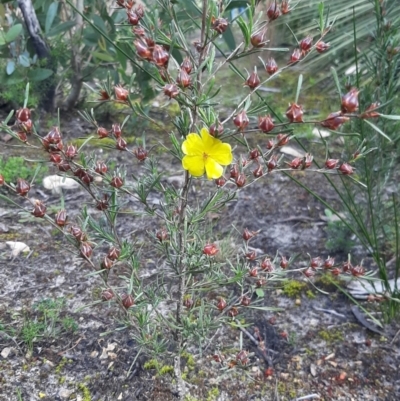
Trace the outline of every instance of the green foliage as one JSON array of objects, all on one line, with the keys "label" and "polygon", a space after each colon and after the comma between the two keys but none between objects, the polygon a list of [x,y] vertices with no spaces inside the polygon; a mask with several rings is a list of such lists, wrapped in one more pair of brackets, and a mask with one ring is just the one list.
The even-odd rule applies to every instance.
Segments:
[{"label": "green foliage", "polygon": [[[33,163],[25,161],[23,157],[15,157],[11,156],[6,159],[0,158],[0,172],[3,176],[5,181],[15,183],[18,178],[22,178],[29,181],[33,178],[38,165],[37,163]],[[36,182],[40,182],[46,174],[49,168],[44,164],[40,164],[40,169],[37,174],[35,178]]]},{"label": "green foliage", "polygon": [[325,209],[325,213],[328,219],[327,226],[325,230],[327,235],[327,239],[325,244],[326,250],[333,252],[341,252],[347,255],[352,249],[355,243],[352,238],[354,235],[353,231],[332,213],[329,209]]},{"label": "green foliage", "polygon": [[287,296],[292,298],[296,298],[297,297],[307,288],[307,284],[303,282],[300,282],[296,280],[289,280],[283,284],[282,292]]}]

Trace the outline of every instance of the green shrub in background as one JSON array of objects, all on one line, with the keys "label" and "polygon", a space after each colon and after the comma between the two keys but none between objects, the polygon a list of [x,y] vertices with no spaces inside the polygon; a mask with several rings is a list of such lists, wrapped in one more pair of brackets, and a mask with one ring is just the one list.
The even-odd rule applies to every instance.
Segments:
[{"label": "green shrub in background", "polygon": [[15,183],[18,178],[22,178],[30,182],[34,177],[36,182],[40,182],[45,175],[48,171],[48,167],[44,164],[40,165],[40,168],[37,172],[36,177],[35,173],[40,164],[36,163],[29,163],[25,161],[23,157],[11,157],[5,158],[0,155],[0,173],[4,178],[6,182],[11,182]]}]

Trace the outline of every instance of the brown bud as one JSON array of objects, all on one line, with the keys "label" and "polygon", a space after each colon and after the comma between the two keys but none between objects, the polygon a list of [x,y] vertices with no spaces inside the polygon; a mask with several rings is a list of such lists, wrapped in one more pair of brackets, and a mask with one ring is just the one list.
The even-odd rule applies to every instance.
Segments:
[{"label": "brown bud", "polygon": [[173,84],[166,84],[163,89],[165,95],[169,97],[170,99],[175,98],[179,95],[179,90],[177,86]]},{"label": "brown bud", "polygon": [[224,178],[223,176],[215,180],[215,182],[218,188],[219,187],[223,187],[226,183],[226,181],[225,176]]},{"label": "brown bud", "polygon": [[107,210],[109,206],[108,196],[105,194],[104,193],[103,199],[97,200],[96,203],[96,209],[102,211]]},{"label": "brown bud", "polygon": [[89,186],[91,182],[93,182],[94,179],[92,175],[85,171],[81,176],[80,178],[82,182],[83,183]]},{"label": "brown bud", "polygon": [[189,75],[185,70],[181,69],[177,77],[176,81],[178,85],[184,88],[186,88],[190,86],[191,84],[191,79]]},{"label": "brown bud", "polygon": [[322,53],[329,49],[330,45],[331,44],[328,44],[322,41],[319,41],[316,46],[316,49],[318,53]]},{"label": "brown bud", "polygon": [[343,163],[338,169],[343,175],[349,175],[353,174],[354,170],[352,166],[351,165],[347,163]]},{"label": "brown bud", "polygon": [[293,64],[298,62],[301,59],[302,53],[300,49],[296,48],[297,49],[294,49],[291,55],[289,62],[289,64]]},{"label": "brown bud", "polygon": [[107,165],[102,161],[97,161],[95,168],[95,172],[101,175],[103,175],[107,173],[108,169]]},{"label": "brown bud", "polygon": [[189,297],[185,297],[183,301],[183,305],[188,309],[190,309],[194,306],[194,302],[192,298]]},{"label": "brown bud", "polygon": [[109,288],[107,289],[102,292],[102,298],[104,301],[108,301],[112,299],[115,295],[113,291]]},{"label": "brown bud", "polygon": [[310,50],[312,46],[312,43],[313,39],[311,36],[307,36],[307,37],[301,40],[299,44],[300,49],[304,52],[306,52]]},{"label": "brown bud", "polygon": [[273,149],[275,146],[275,142],[271,139],[269,139],[266,144],[266,148],[269,150]]},{"label": "brown bud", "polygon": [[337,166],[339,162],[339,160],[337,159],[327,159],[325,163],[325,167],[328,169],[335,169]]},{"label": "brown bud", "polygon": [[289,106],[286,112],[286,115],[290,122],[303,122],[303,107],[294,103],[293,104],[289,104]]},{"label": "brown bud", "polygon": [[330,257],[329,257],[325,260],[324,265],[324,267],[327,269],[329,269],[333,267],[334,265],[334,258]]},{"label": "brown bud", "polygon": [[82,242],[80,248],[80,252],[82,256],[88,259],[92,256],[93,250],[91,245],[87,242]]},{"label": "brown bud", "polygon": [[308,269],[303,270],[303,274],[307,277],[308,277],[308,278],[313,276],[315,275],[315,271],[311,268],[306,268]]},{"label": "brown bud", "polygon": [[256,68],[249,76],[246,80],[245,83],[245,85],[249,87],[250,89],[254,89],[258,87],[260,84],[260,79],[257,73]]},{"label": "brown bud", "polygon": [[129,95],[129,91],[126,89],[122,88],[122,86],[118,85],[114,87],[115,97],[118,101],[125,102],[127,101]]},{"label": "brown bud", "polygon": [[273,75],[278,69],[278,66],[274,58],[269,58],[265,66],[265,68],[267,72],[269,75]]},{"label": "brown bud", "polygon": [[134,41],[134,45],[138,56],[146,60],[152,60],[152,52],[148,46],[143,40],[139,39],[138,39]]},{"label": "brown bud", "polygon": [[156,238],[161,242],[164,242],[168,237],[168,231],[164,228],[160,228],[162,229],[157,230],[156,234]]},{"label": "brown bud", "polygon": [[274,271],[274,266],[269,258],[265,258],[261,263],[260,266],[262,270],[269,273]]},{"label": "brown bud", "polygon": [[290,139],[290,136],[287,134],[278,134],[276,138],[276,146],[286,146]]},{"label": "brown bud", "polygon": [[241,305],[245,306],[249,306],[251,302],[251,298],[247,296],[242,296],[241,301]]},{"label": "brown bud", "polygon": [[360,117],[365,119],[368,118],[375,118],[380,116],[380,113],[376,112],[375,109],[379,107],[379,103],[375,102],[376,103],[373,103],[362,113]]},{"label": "brown bud", "polygon": [[169,53],[165,50],[163,46],[159,45],[156,44],[154,47],[152,57],[154,63],[159,67],[161,67],[166,68],[168,64],[169,58]]},{"label": "brown bud", "polygon": [[236,307],[232,307],[228,312],[228,316],[234,318],[232,317],[236,317],[239,313],[238,309]]},{"label": "brown bud", "polygon": [[359,102],[358,103],[358,98],[359,90],[356,88],[352,88],[348,93],[342,96],[341,108],[343,113],[352,113],[358,110]]},{"label": "brown bud", "polygon": [[210,125],[209,130],[210,135],[217,137],[223,133],[224,129],[223,125],[218,121],[217,122]]},{"label": "brown bud", "polygon": [[352,268],[353,270],[353,268],[352,264],[348,261],[347,261],[343,263],[342,266],[343,272],[347,272],[351,270]]},{"label": "brown bud", "polygon": [[235,180],[235,184],[240,188],[244,186],[246,183],[246,175],[243,173],[239,173]]},{"label": "brown bud", "polygon": [[302,168],[305,169],[310,167],[312,163],[313,159],[313,156],[309,153],[307,153],[304,157],[303,164]]},{"label": "brown bud", "polygon": [[116,149],[123,151],[121,150],[126,150],[127,145],[127,141],[121,137],[118,137],[116,141]]},{"label": "brown bud", "polygon": [[276,0],[274,0],[268,7],[267,11],[267,15],[270,21],[275,20],[280,16],[280,11]]},{"label": "brown bud", "polygon": [[65,209],[60,209],[56,214],[54,219],[56,224],[61,227],[65,226],[67,222],[68,218],[67,213]]},{"label": "brown bud", "polygon": [[289,163],[288,164],[289,167],[293,169],[298,169],[303,163],[303,159],[298,157],[296,157]]},{"label": "brown bud", "polygon": [[32,132],[33,124],[32,120],[29,119],[24,122],[21,122],[20,126],[23,130],[24,132],[29,134],[30,133]]},{"label": "brown bud", "polygon": [[289,0],[283,0],[281,4],[281,13],[284,15],[290,12],[291,10],[291,8],[289,6]]},{"label": "brown bud", "polygon": [[262,30],[253,34],[250,39],[251,43],[253,47],[261,47],[266,43],[265,41],[265,37],[266,29],[265,29],[263,30]]},{"label": "brown bud", "polygon": [[335,276],[339,276],[342,272],[343,271],[339,268],[335,268],[331,270],[331,274]]},{"label": "brown bud", "polygon": [[258,271],[257,267],[254,267],[250,269],[249,272],[249,276],[252,277],[257,277],[258,275]]},{"label": "brown bud", "polygon": [[286,269],[288,267],[289,263],[289,262],[285,256],[282,256],[281,259],[280,263],[280,267],[283,269]]},{"label": "brown bud", "polygon": [[85,233],[77,226],[70,226],[69,230],[72,236],[74,236],[79,242],[86,241],[87,238]]},{"label": "brown bud", "polygon": [[270,159],[267,164],[268,170],[268,172],[270,172],[274,170],[277,167],[278,163],[277,159],[277,155],[273,155]]},{"label": "brown bud", "polygon": [[101,264],[101,268],[103,269],[110,270],[114,263],[109,257],[105,256]]},{"label": "brown bud", "polygon": [[140,18],[138,14],[133,10],[127,10],[127,14],[128,20],[130,24],[135,26],[139,24],[140,20]]},{"label": "brown bud", "polygon": [[180,67],[188,73],[186,74],[190,74],[192,70],[193,66],[189,58],[187,56],[183,61]]},{"label": "brown bud", "polygon": [[212,17],[211,24],[211,28],[218,32],[220,34],[221,34],[226,31],[226,30],[228,26],[228,21],[224,18],[216,18]]},{"label": "brown bud", "polygon": [[34,206],[32,213],[33,216],[41,218],[45,216],[46,212],[46,207],[40,200],[36,200]]},{"label": "brown bud", "polygon": [[255,231],[251,231],[246,228],[245,229],[242,235],[242,236],[245,241],[249,241],[249,240],[257,235],[257,232]]},{"label": "brown bud", "polygon": [[102,127],[98,127],[97,132],[98,135],[100,139],[108,137],[109,133],[109,132],[106,128]]},{"label": "brown bud", "polygon": [[16,117],[19,122],[25,122],[29,120],[31,115],[31,113],[30,109],[26,108],[21,108],[16,111]]},{"label": "brown bud", "polygon": [[138,161],[142,162],[147,159],[148,155],[148,151],[141,147],[139,147],[135,149],[133,153],[138,160]]},{"label": "brown bud", "polygon": [[121,298],[122,300],[122,304],[124,307],[124,308],[128,309],[134,305],[135,303],[134,299],[132,295],[123,294]]},{"label": "brown bud", "polygon": [[262,176],[263,174],[263,169],[261,165],[258,165],[257,167],[252,173],[255,178],[258,178]]},{"label": "brown bud", "polygon": [[78,150],[76,146],[72,145],[68,145],[66,148],[65,153],[65,157],[68,159],[72,159],[77,156],[78,152]]},{"label": "brown bud", "polygon": [[4,176],[0,174],[0,186],[4,185],[5,179],[4,181]]},{"label": "brown bud", "polygon": [[44,140],[50,144],[56,144],[60,143],[62,138],[58,128],[57,126],[54,126],[49,132],[43,139]]},{"label": "brown bud", "polygon": [[65,171],[71,170],[71,167],[67,160],[62,160],[57,166],[59,170],[59,171],[63,172],[67,172]]},{"label": "brown bud", "polygon": [[118,176],[114,176],[111,180],[110,185],[114,187],[115,188],[121,188],[124,184],[123,180],[122,178]]},{"label": "brown bud", "polygon": [[112,131],[115,137],[116,138],[120,138],[122,134],[122,130],[120,124],[118,123],[116,123],[112,125]]},{"label": "brown bud", "polygon": [[120,256],[120,250],[117,248],[113,246],[113,248],[112,246],[108,252],[107,256],[110,260],[114,261],[118,259]]},{"label": "brown bud", "polygon": [[249,154],[249,158],[252,160],[258,159],[258,158],[260,155],[260,153],[258,149],[256,148],[252,150],[251,150]]},{"label": "brown bud", "polygon": [[236,179],[238,177],[239,173],[239,168],[237,164],[233,164],[230,170],[230,176],[231,178]]},{"label": "brown bud", "polygon": [[227,303],[224,298],[220,297],[218,302],[217,305],[218,310],[222,311],[223,310],[226,308],[227,304]]},{"label": "brown bud", "polygon": [[322,263],[321,258],[319,257],[314,257],[316,258],[312,258],[310,262],[310,267],[314,269],[316,269],[320,267],[321,267]]},{"label": "brown bud", "polygon": [[350,119],[349,117],[345,116],[343,116],[341,111],[337,112],[334,112],[329,114],[327,118],[323,121],[321,122],[321,126],[322,126],[329,129],[336,130],[343,124],[349,121]]},{"label": "brown bud", "polygon": [[260,278],[260,279],[256,281],[256,287],[259,288],[263,287],[267,282],[266,279],[262,278]]},{"label": "brown bud", "polygon": [[100,90],[99,92],[100,98],[99,96],[98,101],[106,101],[110,99],[110,97],[109,93],[105,90]]},{"label": "brown bud", "polygon": [[254,250],[250,252],[247,252],[245,255],[245,256],[247,260],[254,261],[256,258],[256,251]]},{"label": "brown bud", "polygon": [[26,196],[30,190],[30,184],[26,181],[23,179],[19,178],[18,177],[16,186],[15,188],[18,195],[22,196]]},{"label": "brown bud", "polygon": [[17,135],[20,140],[25,143],[26,143],[28,139],[27,134],[26,132],[22,131],[18,132],[17,131]]},{"label": "brown bud", "polygon": [[237,114],[233,120],[234,125],[239,128],[240,131],[242,131],[247,127],[249,123],[249,119],[245,111],[243,110]]},{"label": "brown bud", "polygon": [[50,158],[50,161],[56,165],[59,165],[57,164],[61,163],[62,159],[61,155],[58,153],[50,153],[49,160]]},{"label": "brown bud", "polygon": [[242,364],[243,365],[247,365],[249,362],[248,356],[248,352],[244,350],[241,350],[236,356],[236,360]]}]

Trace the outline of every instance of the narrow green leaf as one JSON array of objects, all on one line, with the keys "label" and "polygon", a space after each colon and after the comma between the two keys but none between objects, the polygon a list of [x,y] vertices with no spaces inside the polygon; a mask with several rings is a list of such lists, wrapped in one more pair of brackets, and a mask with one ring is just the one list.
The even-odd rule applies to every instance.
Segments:
[{"label": "narrow green leaf", "polygon": [[365,119],[364,121],[369,125],[377,132],[390,142],[392,142],[392,141],[389,136],[388,136],[378,127],[376,125]]},{"label": "narrow green leaf", "polygon": [[12,42],[21,34],[22,30],[22,24],[16,24],[9,29],[5,36],[5,40],[7,43],[11,43]]},{"label": "narrow green leaf", "polygon": [[331,67],[331,72],[333,76],[336,87],[338,91],[338,93],[340,97],[340,101],[341,101],[342,95],[341,89],[337,73],[335,68],[333,67]]},{"label": "narrow green leaf", "polygon": [[394,120],[396,121],[400,120],[400,115],[390,115],[380,114],[380,117],[390,120]]},{"label": "narrow green leaf", "polygon": [[49,69],[42,68],[39,68],[35,69],[28,71],[28,79],[31,81],[41,81],[46,79],[50,77],[53,73],[53,71]]},{"label": "narrow green leaf", "polygon": [[297,90],[296,93],[295,102],[297,105],[299,97],[300,94],[303,81],[303,76],[304,75],[300,74],[298,80]]},{"label": "narrow green leaf", "polygon": [[100,60],[110,62],[115,61],[115,57],[114,57],[109,54],[100,52],[94,52],[92,53],[94,57]]},{"label": "narrow green leaf", "polygon": [[57,14],[58,8],[58,2],[53,2],[49,7],[47,12],[45,24],[45,32],[47,35],[50,30],[55,18]]}]

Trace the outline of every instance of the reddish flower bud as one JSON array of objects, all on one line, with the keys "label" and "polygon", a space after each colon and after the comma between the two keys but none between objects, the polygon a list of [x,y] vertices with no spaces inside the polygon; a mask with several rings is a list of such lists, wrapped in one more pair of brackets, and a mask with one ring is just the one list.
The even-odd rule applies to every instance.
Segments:
[{"label": "reddish flower bud", "polygon": [[280,267],[283,269],[286,269],[288,267],[289,263],[289,262],[285,256],[282,256],[281,259],[280,263]]},{"label": "reddish flower bud", "polygon": [[127,101],[129,95],[129,91],[128,90],[123,88],[119,85],[118,85],[114,87],[115,97],[118,101],[125,102]]},{"label": "reddish flower bud", "polygon": [[375,111],[374,110],[379,107],[379,103],[375,102],[377,103],[372,103],[361,115],[360,117],[365,119],[370,118],[375,118],[380,116],[380,113],[379,113]]},{"label": "reddish flower bud", "polygon": [[289,0],[283,0],[281,4],[281,13],[284,15],[290,12],[291,10],[291,8],[289,6]]},{"label": "reddish flower bud", "polygon": [[330,45],[331,44],[328,44],[322,41],[319,41],[316,46],[316,49],[318,53],[322,53],[329,49]]},{"label": "reddish flower bud", "polygon": [[160,228],[162,229],[157,230],[156,234],[156,238],[161,242],[163,242],[167,240],[168,236],[168,231],[164,228]]},{"label": "reddish flower bud", "polygon": [[261,165],[258,165],[257,167],[252,173],[255,178],[258,178],[262,176],[263,174],[263,169]]},{"label": "reddish flower bud", "polygon": [[138,55],[140,57],[146,60],[152,60],[152,52],[148,46],[143,40],[139,39],[134,41],[135,48]]},{"label": "reddish flower bud", "polygon": [[226,181],[225,176],[224,178],[223,176],[215,180],[215,182],[218,188],[219,187],[223,187],[226,183]]},{"label": "reddish flower bud", "polygon": [[310,50],[312,46],[313,39],[311,36],[307,36],[307,37],[301,40],[299,44],[300,49],[304,52],[306,52]]},{"label": "reddish flower bud", "polygon": [[116,138],[120,138],[122,134],[122,130],[120,124],[116,123],[112,125],[112,131],[115,137]]},{"label": "reddish flower bud", "polygon": [[269,58],[265,66],[265,68],[267,72],[269,75],[273,75],[278,69],[278,66],[274,58]]},{"label": "reddish flower bud", "polygon": [[26,108],[21,108],[16,111],[16,117],[19,122],[25,122],[29,120],[31,115],[31,113],[30,109]]},{"label": "reddish flower bud", "polygon": [[108,92],[104,90],[100,90],[99,92],[100,98],[99,96],[98,101],[106,101],[110,99],[110,96]]},{"label": "reddish flower bud", "polygon": [[36,200],[34,206],[32,213],[33,216],[41,218],[45,216],[47,207],[39,200]]},{"label": "reddish flower bud", "polygon": [[139,147],[135,149],[133,153],[134,153],[135,157],[141,162],[145,160],[148,156],[148,151],[142,148],[143,147]]},{"label": "reddish flower bud", "polygon": [[27,134],[26,132],[20,131],[21,132],[17,132],[18,137],[22,142],[26,143],[28,139]]},{"label": "reddish flower bud", "polygon": [[4,185],[5,179],[4,181],[4,176],[0,174],[0,186]]},{"label": "reddish flower bud", "polygon": [[57,212],[54,219],[56,224],[61,227],[63,227],[66,225],[68,217],[65,209],[62,209]]},{"label": "reddish flower bud", "polygon": [[339,162],[339,160],[337,159],[327,159],[325,163],[325,167],[328,169],[335,169],[337,166]]},{"label": "reddish flower bud", "polygon": [[257,267],[254,267],[250,269],[249,272],[249,276],[252,277],[257,277],[258,275],[258,271]]},{"label": "reddish flower bud", "polygon": [[49,160],[50,158],[50,161],[56,165],[59,165],[57,164],[61,163],[62,159],[61,155],[58,153],[50,153]]},{"label": "reddish flower bud", "polygon": [[260,84],[260,79],[255,69],[249,76],[246,80],[245,82],[245,86],[247,86],[251,89],[253,89],[257,88]]},{"label": "reddish flower bud", "polygon": [[266,279],[262,278],[260,278],[260,279],[256,281],[256,287],[258,288],[262,287],[267,283]]},{"label": "reddish flower bud", "polygon": [[178,75],[176,80],[177,84],[183,88],[186,88],[190,86],[191,84],[191,79],[189,75],[185,70],[181,69]]},{"label": "reddish flower bud", "polygon": [[209,130],[210,135],[217,137],[223,133],[224,129],[223,125],[218,121],[217,122],[210,125]]},{"label": "reddish flower bud", "polygon": [[275,146],[275,142],[271,139],[269,139],[266,144],[266,148],[269,150],[273,149]]},{"label": "reddish flower bud", "polygon": [[108,196],[105,193],[103,199],[97,200],[96,205],[96,209],[102,211],[107,210],[109,206]]},{"label": "reddish flower bud", "polygon": [[183,305],[188,309],[190,309],[194,306],[194,302],[192,298],[189,297],[185,297],[183,301]]},{"label": "reddish flower bud", "polygon": [[76,146],[72,145],[68,145],[66,148],[65,153],[66,158],[68,159],[72,159],[78,154],[78,150]]},{"label": "reddish flower bud", "polygon": [[228,21],[224,18],[216,18],[212,17],[211,24],[211,28],[218,32],[220,34],[221,34],[226,31],[226,30],[228,26]]},{"label": "reddish flower bud", "polygon": [[179,90],[177,86],[173,84],[166,84],[163,89],[165,95],[170,98],[170,99],[175,98],[179,95]]},{"label": "reddish flower bud", "polygon": [[252,160],[258,159],[259,156],[260,158],[260,153],[258,149],[256,148],[252,150],[251,150],[249,154],[249,158]]},{"label": "reddish flower bud", "polygon": [[296,157],[289,163],[288,164],[289,167],[293,169],[298,169],[303,163],[303,159],[298,157]]},{"label": "reddish flower bud", "polygon": [[342,272],[343,271],[339,268],[335,268],[331,270],[330,270],[332,275],[337,276],[339,276]]},{"label": "reddish flower bud", "polygon": [[261,131],[266,133],[272,131],[274,128],[274,124],[270,115],[268,115],[264,117],[258,117],[258,129],[259,127]]},{"label": "reddish flower bud", "polygon": [[320,257],[316,257],[311,259],[310,264],[311,268],[316,269],[320,267],[321,267],[322,263],[321,259]]},{"label": "reddish flower bud", "polygon": [[233,120],[234,125],[241,131],[242,131],[247,127],[249,123],[249,119],[245,111],[243,110],[237,114]]},{"label": "reddish flower bud", "polygon": [[23,196],[23,197],[27,195],[30,190],[30,184],[26,181],[23,179],[19,178],[18,177],[17,182],[15,189],[18,195]]},{"label": "reddish flower bud", "polygon": [[59,170],[59,171],[63,172],[67,172],[65,171],[71,170],[71,167],[67,160],[62,160],[57,166]]},{"label": "reddish flower bud", "polygon": [[273,155],[270,160],[269,160],[267,164],[268,170],[268,172],[270,172],[274,170],[277,166],[278,165],[277,160],[277,155]]},{"label": "reddish flower bud", "polygon": [[82,242],[80,248],[80,252],[82,256],[88,259],[92,256],[93,250],[91,245],[87,242]]},{"label": "reddish flower bud", "polygon": [[311,268],[306,268],[308,269],[303,270],[303,274],[307,277],[309,278],[315,275],[315,271]]},{"label": "reddish flower bud", "polygon": [[351,165],[347,163],[343,163],[338,169],[343,175],[349,175],[353,174],[354,170],[352,166]]},{"label": "reddish flower bud", "polygon": [[204,254],[208,256],[215,256],[219,251],[219,250],[215,244],[211,244],[209,243],[205,245],[203,249],[203,254]]},{"label": "reddish flower bud", "polygon": [[132,29],[133,34],[139,37],[144,37],[146,33],[143,27],[139,26],[134,26]]},{"label": "reddish flower bud", "polygon": [[108,169],[107,165],[102,161],[98,161],[96,164],[95,168],[95,172],[101,175],[103,175],[107,173]]},{"label": "reddish flower bud", "polygon": [[107,257],[113,261],[117,260],[120,256],[120,250],[117,248],[113,246],[113,248],[112,246],[108,252]]},{"label": "reddish flower bud", "polygon": [[130,24],[136,26],[140,22],[140,18],[138,14],[133,10],[127,10],[127,14],[128,20]]},{"label": "reddish flower bud", "polygon": [[62,138],[58,128],[57,126],[54,126],[49,132],[43,139],[44,140],[49,144],[53,144],[55,145],[61,142]]},{"label": "reddish flower bud", "polygon": [[287,134],[278,134],[276,138],[276,145],[279,146],[286,146],[290,139],[290,136]]},{"label": "reddish flower bud", "polygon": [[294,49],[292,53],[288,64],[292,64],[296,63],[301,59],[302,53],[300,49],[296,48],[297,49]]},{"label": "reddish flower bud", "polygon": [[265,37],[266,29],[265,29],[263,30],[262,30],[253,34],[250,39],[251,43],[253,47],[262,47],[265,43],[266,45]]},{"label": "reddish flower bud", "polygon": [[250,231],[246,228],[243,233],[242,236],[245,241],[249,241],[252,238],[257,235],[257,232],[255,231]]},{"label": "reddish flower bud", "polygon": [[[142,5],[140,5],[136,8],[136,12],[141,19],[144,17],[144,9]],[[135,0],[128,0],[128,2],[126,6],[128,8],[132,8],[135,4]],[[132,4],[131,6],[129,5]]]},{"label": "reddish flower bud", "polygon": [[358,277],[363,276],[365,274],[365,270],[362,266],[358,265],[356,266],[355,266],[351,269],[351,273],[353,276]]},{"label": "reddish flower bud", "polygon": [[188,73],[186,74],[190,74],[192,70],[193,66],[189,58],[187,57],[186,57],[181,64],[180,68]]},{"label": "reddish flower bud", "polygon": [[106,256],[105,256],[101,264],[101,268],[103,269],[110,270],[114,263],[111,259]]},{"label": "reddish flower bud", "polygon": [[247,296],[242,296],[241,301],[241,305],[245,306],[249,306],[251,302],[251,298]]},{"label": "reddish flower bud", "polygon": [[342,264],[343,273],[344,271],[345,273],[349,271],[354,268],[353,267],[352,264],[348,261],[347,261]]},{"label": "reddish flower bud", "polygon": [[218,302],[217,305],[218,310],[222,311],[226,308],[227,304],[227,303],[224,298],[220,297]]},{"label": "reddish flower bud", "polygon": [[239,173],[235,180],[235,184],[240,188],[244,186],[246,183],[246,175],[243,173]]},{"label": "reddish flower bud", "polygon": [[158,67],[162,67],[166,68],[168,64],[169,58],[169,54],[163,47],[163,46],[155,44],[153,51],[152,58],[154,62]]},{"label": "reddish flower bud", "polygon": [[352,113],[358,110],[359,102],[358,103],[358,98],[359,90],[356,88],[352,88],[348,93],[342,96],[341,108],[343,113]]},{"label": "reddish flower bud", "polygon": [[329,269],[333,267],[334,265],[334,258],[330,257],[329,257],[325,260],[324,265],[324,267],[327,269]]},{"label": "reddish flower bud", "polygon": [[289,120],[291,123],[296,122],[303,122],[303,109],[301,105],[298,105],[294,103],[293,104],[289,104],[289,106],[286,112],[286,115]]},{"label": "reddish flower bud", "polygon": [[77,226],[71,226],[69,230],[72,236],[74,236],[79,242],[86,241],[87,237],[85,233]]},{"label": "reddish flower bud", "polygon": [[267,15],[270,21],[275,20],[280,16],[280,11],[276,0],[274,2],[270,4],[267,10]]},{"label": "reddish flower bud", "polygon": [[269,258],[265,258],[261,263],[260,265],[261,269],[265,271],[265,272],[269,272],[269,273],[274,271],[274,266]]},{"label": "reddish flower bud", "polygon": [[114,176],[111,180],[110,185],[114,187],[115,188],[121,188],[124,184],[123,180],[122,178],[118,176]]},{"label": "reddish flower bud", "polygon": [[239,169],[237,164],[236,164],[232,165],[232,166],[230,170],[230,177],[234,179],[236,179],[239,175]]},{"label": "reddish flower bud", "polygon": [[234,318],[232,317],[236,317],[239,313],[238,309],[236,307],[232,307],[228,312],[228,316]]},{"label": "reddish flower bud", "polygon": [[127,309],[128,309],[134,305],[135,303],[134,299],[132,295],[124,294],[123,294],[121,298],[122,300],[122,304],[126,310]]},{"label": "reddish flower bud", "polygon": [[115,296],[113,291],[110,288],[105,290],[102,293],[102,298],[104,301],[108,301],[112,299]]},{"label": "reddish flower bud", "polygon": [[19,125],[21,126],[21,127],[25,133],[31,133],[33,126],[33,122],[29,119]]},{"label": "reddish flower bud", "polygon": [[98,135],[100,139],[107,137],[108,137],[109,133],[109,131],[105,129],[107,128],[102,127],[98,127],[97,132]]},{"label": "reddish flower bud", "polygon": [[83,183],[89,186],[91,182],[93,182],[94,179],[92,175],[85,171],[81,176],[80,178],[82,182]]},{"label": "reddish flower bud", "polygon": [[329,114],[327,118],[323,121],[321,122],[321,126],[322,126],[329,129],[336,130],[343,124],[349,121],[350,119],[349,117],[345,116],[342,115],[342,112],[338,111],[340,112],[334,112]]},{"label": "reddish flower bud", "polygon": [[249,261],[254,261],[256,258],[256,251],[254,250],[250,252],[247,252],[245,255],[246,259],[251,260]]},{"label": "reddish flower bud", "polygon": [[127,141],[121,137],[118,137],[116,141],[116,149],[121,150],[121,151],[126,150],[127,145]]}]

